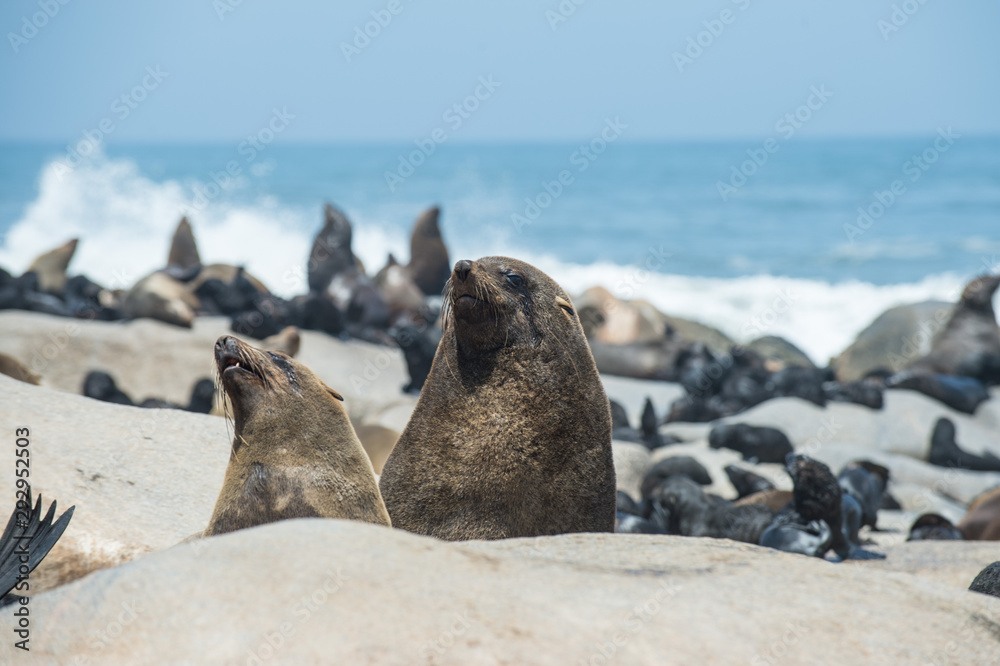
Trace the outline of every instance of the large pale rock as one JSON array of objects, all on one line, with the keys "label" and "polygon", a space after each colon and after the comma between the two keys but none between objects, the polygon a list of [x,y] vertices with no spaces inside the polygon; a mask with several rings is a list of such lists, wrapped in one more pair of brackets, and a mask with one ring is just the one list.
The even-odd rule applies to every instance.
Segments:
[{"label": "large pale rock", "polygon": [[612,448],[616,479],[617,489],[626,493],[635,500],[641,499],[641,483],[650,463],[650,453],[648,448],[643,445],[629,442],[613,441]]},{"label": "large pale rock", "polygon": [[[29,428],[31,487],[48,501],[57,499],[60,509],[77,506],[72,521],[57,545],[34,573],[35,591],[95,568],[112,565],[147,551],[168,547],[205,527],[222,483],[229,455],[231,438],[224,419],[174,410],[146,409],[111,404],[23,383],[0,375],[0,432],[9,433],[12,448],[15,428]],[[0,514],[7,517],[13,509],[14,474],[0,476]]]},{"label": "large pale rock", "polygon": [[859,333],[854,342],[836,358],[832,359],[831,365],[841,381],[853,381],[878,368],[900,371],[909,362],[929,352],[932,339],[945,326],[954,304],[938,301],[928,301],[920,303],[895,307],[878,316],[869,326]]},{"label": "large pale rock", "polygon": [[[32,663],[170,664],[315,664],[560,664],[767,663],[993,663],[999,651],[1000,600],[963,590],[966,574],[993,561],[996,553],[980,548],[960,559],[961,573],[942,583],[940,571],[923,576],[892,570],[892,556],[883,564],[837,564],[721,540],[631,535],[575,535],[496,542],[449,543],[362,523],[313,519],[276,523],[162,551],[40,596],[32,602]],[[909,557],[907,566],[923,573],[938,549],[928,557]],[[0,641],[0,660],[17,663],[10,640]],[[3,613],[0,622],[9,637],[13,616]],[[924,544],[907,544],[917,554]]]}]

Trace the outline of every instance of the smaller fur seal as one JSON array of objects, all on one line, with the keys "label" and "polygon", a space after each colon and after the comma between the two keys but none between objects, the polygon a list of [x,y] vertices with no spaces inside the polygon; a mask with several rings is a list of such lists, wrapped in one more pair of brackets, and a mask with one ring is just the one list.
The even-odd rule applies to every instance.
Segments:
[{"label": "smaller fur seal", "polygon": [[825,520],[814,520],[803,523],[795,513],[780,513],[761,535],[759,545],[787,552],[800,554],[813,557],[823,558],[830,548],[833,538],[833,532]]},{"label": "smaller fur seal", "polygon": [[996,561],[984,568],[977,576],[970,585],[969,590],[996,597],[1000,597],[1000,561]]},{"label": "smaller fur seal", "polygon": [[389,333],[402,350],[410,379],[409,383],[402,387],[403,392],[413,394],[419,394],[430,372],[439,340],[431,330],[422,329],[411,323],[400,323],[390,329]]},{"label": "smaller fur seal", "polygon": [[390,520],[375,480],[374,470],[344,410],[341,396],[324,384],[305,366],[280,353],[260,351],[231,336],[221,336],[215,345],[215,358],[221,384],[233,407],[234,439],[224,481],[204,537],[285,519],[311,517],[352,519],[390,526]]},{"label": "smaller fur seal", "polygon": [[928,462],[935,466],[980,471],[1000,471],[1000,459],[988,451],[982,456],[963,451],[956,441],[956,429],[954,424],[950,419],[943,417],[936,422],[932,433]]},{"label": "smaller fur seal", "polygon": [[440,207],[432,206],[418,219],[411,234],[410,247],[410,260],[407,270],[413,281],[425,295],[436,296],[441,294],[451,274],[451,262],[439,227]]},{"label": "smaller fur seal", "polygon": [[709,432],[709,443],[712,448],[729,448],[742,454],[745,460],[767,463],[782,463],[794,449],[785,434],[776,428],[768,427],[757,427],[742,423],[717,425]]},{"label": "smaller fur seal", "polygon": [[82,394],[89,398],[111,403],[130,406],[135,404],[129,396],[119,389],[115,381],[108,373],[94,370],[88,373],[84,380]]},{"label": "smaller fur seal", "polygon": [[61,293],[67,281],[67,270],[77,248],[79,240],[73,239],[60,246],[35,258],[26,272],[32,272],[38,275],[38,285],[40,290],[51,293]]},{"label": "smaller fur seal", "polygon": [[792,491],[772,489],[757,492],[738,499],[734,503],[739,506],[754,504],[761,504],[767,506],[776,512],[780,511],[790,505],[793,501],[793,495]]},{"label": "smaller fur seal", "polygon": [[962,533],[950,520],[940,514],[926,513],[918,517],[911,527],[907,541],[934,540],[964,540]]},{"label": "smaller fur seal", "polygon": [[137,282],[127,293],[123,302],[123,311],[130,318],[152,318],[163,322],[188,328],[192,327],[195,315],[200,306],[200,300],[189,291],[186,285],[162,272],[154,272]]}]

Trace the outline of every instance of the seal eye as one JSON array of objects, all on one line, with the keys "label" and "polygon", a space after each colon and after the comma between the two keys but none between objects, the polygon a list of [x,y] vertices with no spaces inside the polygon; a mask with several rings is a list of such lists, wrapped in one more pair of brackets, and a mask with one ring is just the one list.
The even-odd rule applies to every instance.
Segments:
[{"label": "seal eye", "polygon": [[524,282],[523,277],[516,273],[510,272],[506,274],[507,281],[515,288],[519,288],[523,286]]}]

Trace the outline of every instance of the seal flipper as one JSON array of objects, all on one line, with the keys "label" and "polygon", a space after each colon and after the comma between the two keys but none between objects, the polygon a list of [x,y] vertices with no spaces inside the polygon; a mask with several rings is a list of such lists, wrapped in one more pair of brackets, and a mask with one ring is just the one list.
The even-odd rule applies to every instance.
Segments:
[{"label": "seal flipper", "polygon": [[[69,523],[75,507],[71,507],[53,523],[57,502],[51,504],[44,518],[40,518],[41,512],[42,498],[40,494],[33,508],[29,511],[14,510],[0,540],[0,596],[6,595],[17,585],[20,561],[18,549],[23,541],[27,540],[28,563],[29,573],[41,562],[62,535]],[[29,490],[27,506],[31,507],[31,498]],[[15,526],[22,532],[15,537]],[[26,520],[18,520],[18,515],[26,516]]]}]

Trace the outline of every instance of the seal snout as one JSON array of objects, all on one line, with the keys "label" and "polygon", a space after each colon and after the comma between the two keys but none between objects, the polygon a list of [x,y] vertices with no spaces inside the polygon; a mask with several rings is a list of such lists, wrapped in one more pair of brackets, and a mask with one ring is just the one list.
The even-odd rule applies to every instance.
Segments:
[{"label": "seal snout", "polygon": [[473,262],[468,260],[460,260],[455,265],[454,270],[454,274],[457,279],[462,282],[466,282],[473,268]]},{"label": "seal snout", "polygon": [[222,336],[215,342],[215,359],[220,371],[224,373],[229,369],[234,367],[241,368],[242,355],[240,349],[240,342],[235,338],[231,336]]}]

